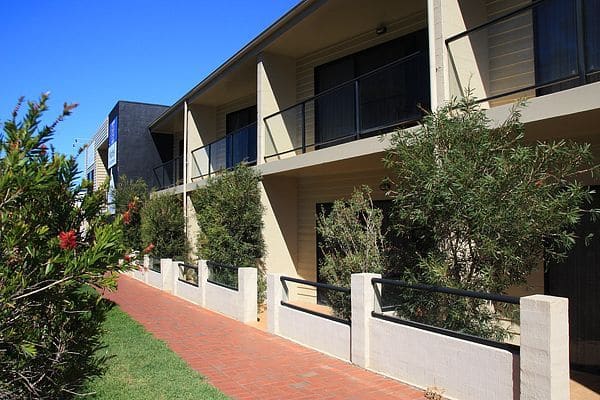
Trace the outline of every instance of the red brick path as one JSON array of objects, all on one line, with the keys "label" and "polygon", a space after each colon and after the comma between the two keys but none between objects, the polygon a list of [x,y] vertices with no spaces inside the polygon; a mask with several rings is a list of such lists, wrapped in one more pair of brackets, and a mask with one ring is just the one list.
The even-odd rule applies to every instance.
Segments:
[{"label": "red brick path", "polygon": [[119,281],[119,290],[106,296],[158,338],[164,340],[168,346],[214,385],[229,396],[238,399],[423,399],[423,392],[408,386],[296,344],[199,307],[181,299],[145,285],[127,276],[122,276]]}]

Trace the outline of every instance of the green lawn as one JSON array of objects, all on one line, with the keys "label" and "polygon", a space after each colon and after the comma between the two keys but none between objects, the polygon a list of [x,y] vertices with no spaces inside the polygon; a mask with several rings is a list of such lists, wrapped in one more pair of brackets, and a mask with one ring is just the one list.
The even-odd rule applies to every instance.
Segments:
[{"label": "green lawn", "polygon": [[182,399],[227,399],[227,397],[205,381],[203,377],[193,370],[161,341],[157,340],[140,325],[115,306],[109,311],[107,319],[104,324],[105,330],[104,341],[107,346],[101,353],[113,357],[109,359],[107,372],[103,377],[95,379],[87,385],[86,392],[97,392],[90,398],[97,399],[115,400]]}]

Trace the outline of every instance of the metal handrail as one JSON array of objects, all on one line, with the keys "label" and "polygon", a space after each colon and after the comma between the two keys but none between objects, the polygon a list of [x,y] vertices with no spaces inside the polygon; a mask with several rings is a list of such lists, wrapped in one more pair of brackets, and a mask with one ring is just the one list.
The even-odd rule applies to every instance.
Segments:
[{"label": "metal handrail", "polygon": [[423,52],[417,51],[399,59],[380,67],[347,81],[325,90],[315,95],[297,103],[267,116],[263,118],[263,122],[274,116],[281,114],[298,106],[315,100],[321,97],[325,96],[342,88],[363,79],[399,64],[403,63],[417,57]]},{"label": "metal handrail", "polygon": [[[384,312],[395,311],[395,306],[382,306],[380,312],[376,311],[371,312],[372,317],[421,329],[489,346],[507,350],[513,353],[518,354],[520,350],[520,346],[514,344],[502,342],[477,336],[467,333],[452,330],[387,314]],[[409,283],[401,280],[397,280],[381,278],[371,278],[372,285],[379,284],[388,285],[430,292],[450,294],[458,296],[505,303],[519,305],[521,301],[519,297],[465,290],[434,285],[414,283]]]},{"label": "metal handrail", "polygon": [[518,297],[496,294],[472,291],[452,288],[426,284],[410,283],[404,281],[381,278],[372,278],[372,284],[384,284],[425,291],[443,293],[455,295],[463,297],[476,298],[485,300],[503,302],[511,304],[520,304],[520,298]]},{"label": "metal handrail", "polygon": [[[171,164],[176,165],[175,163],[183,159],[183,156],[178,156],[168,161],[158,165],[153,168],[153,173],[158,183],[160,188],[164,188],[176,185],[178,180],[176,175],[180,175],[177,172],[177,168],[173,168],[173,176],[171,177],[173,182],[171,185],[167,186],[164,185],[164,169],[163,168],[162,180],[158,177],[157,170]],[[181,173],[181,180],[183,177],[182,170]]]},{"label": "metal handrail", "polygon": [[[582,69],[582,65],[578,62],[576,73],[566,74],[561,77],[550,80],[545,82],[537,83],[510,90],[490,96],[476,100],[476,103],[480,103],[495,100],[503,97],[515,95],[523,92],[527,92],[533,90],[537,90],[569,82],[578,79],[586,79],[591,75],[597,72],[590,70]],[[492,19],[445,39],[445,44],[449,53],[452,54],[450,47],[452,43],[475,32],[482,30],[511,18],[515,16],[531,10],[546,2],[546,0],[533,0],[532,2],[524,6]]]},{"label": "metal handrail", "polygon": [[546,0],[535,0],[525,6],[512,11],[508,13],[492,19],[476,26],[468,29],[458,34],[454,35],[450,37],[445,40],[445,44],[448,45],[449,43],[468,35],[479,30],[484,29],[493,24],[503,21],[523,12],[533,8],[544,2]]},{"label": "metal handrail", "polygon": [[281,276],[280,279],[282,283],[288,281],[303,284],[314,287],[332,290],[338,291],[346,293],[350,293],[352,289],[348,288],[334,285],[318,282],[310,281],[302,279],[284,276]]},{"label": "metal handrail", "polygon": [[[289,149],[264,156],[264,160],[300,150],[304,153],[309,148],[337,143],[346,140],[359,139],[365,135],[370,135],[375,132],[416,122],[421,117],[411,117],[374,127],[370,127],[366,129],[362,129],[361,125],[360,106],[360,82],[365,79],[397,66],[408,62],[422,55],[423,51],[417,51],[406,56],[387,64],[347,81],[325,90],[304,100],[262,118],[269,132],[269,119],[287,112],[294,109],[301,107],[302,121],[301,134],[301,145]],[[351,133],[321,142],[316,142],[309,144],[306,143],[306,125],[305,123],[307,104],[311,102],[315,102],[324,97],[343,88],[350,88],[354,87],[354,122],[355,128]]]},{"label": "metal handrail", "polygon": [[[150,257],[149,269],[153,271],[153,272],[162,273],[161,263],[160,258],[158,258]],[[155,267],[158,266],[158,267],[156,270]]]},{"label": "metal handrail", "polygon": [[[236,274],[239,274],[238,267],[226,264],[211,261],[207,261],[207,266],[209,270],[213,268],[222,268],[230,270],[235,271]],[[207,278],[207,282],[232,290],[237,291],[240,289],[236,286],[230,285],[226,283],[215,280],[211,278],[210,272]]]},{"label": "metal handrail", "polygon": [[[196,271],[196,275],[197,279],[199,279],[198,275],[199,273],[199,269],[197,265],[184,263],[185,262],[179,262],[177,266],[185,268],[184,269],[184,274],[186,269],[192,269]],[[195,282],[191,281],[181,278],[181,275],[178,274],[178,281],[184,283],[194,286],[198,287],[199,286],[199,282]]]},{"label": "metal handrail", "polygon": [[[190,152],[192,159],[195,164],[197,169],[200,170],[200,168],[197,163],[196,158],[194,154],[199,151],[208,148],[209,159],[208,163],[209,167],[208,173],[197,175],[191,177],[192,179],[201,177],[205,176],[209,176],[213,173],[218,171],[210,171],[211,157],[211,150],[213,145],[223,140],[226,140],[227,137],[234,136],[249,128],[253,126],[257,126],[257,122],[252,122],[252,123],[228,133],[224,136],[209,143],[200,147],[194,149]],[[255,157],[254,159],[246,161],[250,164],[256,163],[257,159]],[[227,149],[227,141],[225,144],[226,148],[225,153],[228,154],[230,149]],[[227,168],[224,169],[230,169],[234,166]],[[233,154],[233,147],[231,151]]]},{"label": "metal handrail", "polygon": [[[351,293],[351,289],[349,288],[333,285],[285,276],[281,276],[280,280],[285,286],[285,282],[293,282],[324,289],[337,291],[349,294]],[[350,320],[327,314],[315,310],[309,309],[283,300],[279,303],[283,306],[323,318],[348,325],[352,324]]]}]

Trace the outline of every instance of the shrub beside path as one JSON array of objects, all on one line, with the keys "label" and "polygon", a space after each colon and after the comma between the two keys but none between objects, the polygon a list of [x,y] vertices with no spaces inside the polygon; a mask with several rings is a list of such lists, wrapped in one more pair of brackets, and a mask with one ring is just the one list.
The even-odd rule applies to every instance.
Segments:
[{"label": "shrub beside path", "polygon": [[379,399],[424,400],[424,393],[412,387],[325,355],[194,305],[184,300],[143,284],[127,276],[120,276],[118,291],[106,294],[106,298],[112,300],[156,337],[162,340],[194,369],[207,378],[210,383],[232,398],[241,399]]}]

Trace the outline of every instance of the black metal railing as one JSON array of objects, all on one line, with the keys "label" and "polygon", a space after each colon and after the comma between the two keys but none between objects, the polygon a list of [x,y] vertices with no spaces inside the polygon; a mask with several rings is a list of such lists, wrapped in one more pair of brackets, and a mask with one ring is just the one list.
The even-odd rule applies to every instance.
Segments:
[{"label": "black metal railing", "polygon": [[224,137],[200,148],[195,149],[191,152],[192,158],[192,166],[191,179],[196,179],[205,177],[224,170],[230,169],[242,162],[247,163],[251,165],[256,163],[257,159],[257,123],[255,122],[228,134]]},{"label": "black metal railing", "polygon": [[150,257],[149,262],[149,269],[155,272],[160,273],[161,273],[161,260],[158,258],[156,258]]},{"label": "black metal railing", "polygon": [[156,182],[156,187],[159,189],[163,189],[179,185],[183,182],[183,158],[184,157],[180,156],[157,166],[153,168],[153,171]]},{"label": "black metal railing", "polygon": [[[351,291],[350,288],[342,287],[324,283],[316,282],[286,276],[282,276],[279,278],[288,291],[289,289],[286,282],[292,282],[326,290],[332,291],[339,294],[338,301],[344,301],[350,304],[350,295]],[[300,311],[348,325],[352,324],[350,318],[344,318],[329,314],[324,313],[305,307],[282,300],[281,305]]]},{"label": "black metal railing", "polygon": [[[550,2],[543,0],[536,0],[524,6],[466,30],[445,40],[455,83],[452,95],[459,96],[465,95],[464,89],[469,87],[478,98],[477,102],[485,102],[508,98],[540,96],[600,80],[600,65],[586,65],[585,60],[589,58],[586,54],[586,35],[581,30],[582,21],[571,23],[555,22],[560,25],[561,35],[575,36],[574,42],[564,46],[560,52],[545,52],[552,55],[552,59],[538,59],[538,54],[545,53],[540,38],[547,34],[536,31],[535,13]],[[502,46],[510,49],[509,53],[495,56],[497,65],[499,59],[505,60],[505,64],[492,66],[489,52],[491,47],[498,48]],[[493,70],[504,71],[504,75],[498,75],[498,86],[493,85]],[[497,43],[499,37],[513,35],[508,43]],[[481,87],[473,86],[473,77],[481,76]],[[510,76],[505,72],[513,66],[520,69]],[[584,18],[578,9],[576,19],[580,20]],[[488,40],[496,40],[494,47],[488,44]]]},{"label": "black metal railing", "polygon": [[[403,324],[425,330],[508,350],[512,352],[519,352],[519,346],[506,340],[513,336],[515,332],[509,332],[508,327],[518,320],[520,298],[516,297],[471,291],[418,283],[409,283],[404,281],[380,278],[373,278],[372,283],[382,311],[372,311],[373,317]],[[380,291],[376,285],[382,285]]]},{"label": "black metal railing", "polygon": [[207,281],[213,284],[233,290],[238,291],[238,267],[221,263],[211,261],[207,261],[208,273]]},{"label": "black metal railing", "polygon": [[418,51],[341,84],[320,92],[316,95],[268,116],[264,120],[267,131],[265,160],[294,152],[305,152],[310,149],[317,149],[383,133],[397,127],[406,126],[416,123],[423,116],[421,107],[428,108],[429,96],[429,88],[416,88],[416,77],[429,71],[422,71],[424,52]]},{"label": "black metal railing", "polygon": [[198,279],[198,266],[196,265],[188,264],[181,262],[178,264],[179,270],[178,280],[181,282],[192,285],[197,287],[199,286]]}]

